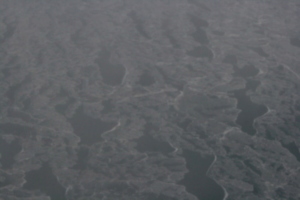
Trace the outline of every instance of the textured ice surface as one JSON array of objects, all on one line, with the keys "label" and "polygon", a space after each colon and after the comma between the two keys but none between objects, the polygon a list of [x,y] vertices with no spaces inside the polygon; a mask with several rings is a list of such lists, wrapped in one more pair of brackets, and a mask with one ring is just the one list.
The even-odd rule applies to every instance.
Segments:
[{"label": "textured ice surface", "polygon": [[300,199],[300,175],[300,100],[299,96],[300,82],[300,45],[299,32],[300,4],[298,0],[171,0],[153,0],[149,1],[127,0],[32,0],[28,1],[2,0],[0,6],[0,200],[26,200],[30,199],[53,200],[201,200],[233,200]]}]

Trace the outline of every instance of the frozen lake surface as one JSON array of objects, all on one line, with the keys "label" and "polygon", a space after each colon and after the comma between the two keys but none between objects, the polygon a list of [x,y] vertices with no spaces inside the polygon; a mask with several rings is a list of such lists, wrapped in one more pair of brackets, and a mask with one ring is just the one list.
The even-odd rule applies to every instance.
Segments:
[{"label": "frozen lake surface", "polygon": [[253,0],[249,1],[233,0],[155,0],[149,1],[127,0],[51,0],[12,1],[2,0],[0,7],[0,199],[11,200],[26,200],[30,199],[49,200],[222,200],[248,199],[263,200],[269,199],[300,200],[299,166],[300,160],[300,100],[299,96],[300,82],[300,31],[299,24],[300,2],[296,0]]}]

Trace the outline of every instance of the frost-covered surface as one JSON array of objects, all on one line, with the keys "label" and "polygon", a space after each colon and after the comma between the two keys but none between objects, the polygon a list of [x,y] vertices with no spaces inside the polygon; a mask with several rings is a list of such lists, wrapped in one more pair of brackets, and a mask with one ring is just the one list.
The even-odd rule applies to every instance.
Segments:
[{"label": "frost-covered surface", "polygon": [[132,0],[3,0],[0,4],[0,161],[0,200],[50,199],[55,200],[112,200],[116,199],[141,200],[188,200],[205,199],[250,200],[283,199],[300,200],[300,58],[300,4],[298,0],[155,0],[148,1]]}]

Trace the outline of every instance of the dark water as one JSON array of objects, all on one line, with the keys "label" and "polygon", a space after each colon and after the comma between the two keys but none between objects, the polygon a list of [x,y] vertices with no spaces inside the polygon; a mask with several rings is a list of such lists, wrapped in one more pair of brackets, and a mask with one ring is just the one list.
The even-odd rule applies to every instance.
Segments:
[{"label": "dark water", "polygon": [[222,200],[225,194],[223,188],[219,185],[212,179],[206,176],[207,171],[214,160],[214,156],[202,156],[198,153],[193,151],[187,150],[183,150],[183,156],[186,161],[186,166],[189,171],[185,174],[184,178],[178,183],[185,186],[186,191],[196,196],[200,200]]},{"label": "dark water", "polygon": [[69,98],[65,103],[59,104],[55,106],[55,110],[59,113],[63,115],[64,115],[68,108],[71,104],[76,102],[74,98]]},{"label": "dark water", "polygon": [[34,123],[35,121],[28,113],[20,111],[21,110],[9,109],[7,112],[7,116],[13,118],[17,119],[16,118],[20,119],[25,122],[30,123]]},{"label": "dark water", "polygon": [[154,78],[150,73],[149,71],[145,71],[140,77],[137,83],[138,84],[142,85],[143,86],[150,86],[155,83],[155,79]]},{"label": "dark water", "polygon": [[189,51],[188,50],[186,54],[189,56],[199,58],[206,58],[210,61],[212,61],[214,55],[213,54],[213,53],[208,47],[204,46],[198,46],[193,49]]},{"label": "dark water", "polygon": [[20,83],[10,86],[9,90],[7,91],[5,95],[8,99],[10,104],[11,104],[15,103],[15,98],[16,100],[15,96],[18,90],[21,88],[22,84],[23,83]]},{"label": "dark water", "polygon": [[295,118],[295,122],[293,123],[300,131],[300,115],[296,115]]},{"label": "dark water", "polygon": [[0,188],[4,187],[10,184],[10,182],[8,174],[4,173],[5,172],[0,172]]},{"label": "dark water", "polygon": [[3,134],[11,134],[17,136],[23,137],[27,137],[36,135],[36,133],[34,129],[30,127],[18,124],[8,123],[2,123],[4,124],[0,124],[0,135]]},{"label": "dark water", "polygon": [[60,184],[55,176],[52,171],[51,167],[47,164],[43,164],[41,168],[37,170],[33,170],[25,174],[25,178],[26,182],[23,186],[24,189],[29,190],[39,190],[51,197],[51,200],[67,200],[65,196],[65,188]]},{"label": "dark water", "polygon": [[233,75],[239,76],[245,79],[247,78],[256,76],[259,72],[259,71],[255,66],[251,64],[248,64],[246,65],[242,68],[237,68],[239,67],[235,66],[234,67],[235,74]]},{"label": "dark water", "polygon": [[282,146],[287,149],[290,153],[294,155],[299,162],[300,162],[300,154],[299,149],[296,144],[295,142],[290,142],[292,143],[286,144],[282,143]]},{"label": "dark water", "polygon": [[190,22],[195,26],[195,30],[192,34],[192,36],[196,42],[198,42],[203,45],[205,45],[209,44],[209,40],[206,31],[205,32],[204,28],[207,28],[209,25],[207,21],[195,16],[196,15],[189,15]]},{"label": "dark water", "polygon": [[290,38],[290,44],[293,46],[300,48],[300,39],[295,37],[291,37],[293,38]]},{"label": "dark water", "polygon": [[[285,192],[283,188],[277,188],[275,191],[278,196],[279,197],[283,199],[287,197],[286,196]],[[289,200],[291,200],[290,198]]]},{"label": "dark water", "polygon": [[192,122],[193,120],[189,118],[185,118],[185,119],[177,123],[178,127],[179,127],[186,131],[188,127]]},{"label": "dark water", "polygon": [[250,91],[255,92],[258,86],[260,85],[260,81],[258,81],[251,79],[247,79],[246,86],[245,85],[245,90],[246,90]]},{"label": "dark water", "polygon": [[137,139],[136,140],[136,148],[138,151],[143,153],[148,152],[159,152],[165,154],[170,153],[174,151],[174,148],[167,142],[160,140],[156,139],[151,135],[154,135],[158,130],[159,132],[159,127],[149,122],[145,124],[144,129],[144,135]]},{"label": "dark water", "polygon": [[89,148],[83,146],[81,147],[77,150],[77,161],[76,163],[73,167],[73,169],[84,170],[87,168],[89,152]]},{"label": "dark water", "polygon": [[193,34],[192,32],[192,36],[196,42],[198,42],[203,45],[209,44],[209,40],[208,38],[205,30],[201,28],[197,28]]},{"label": "dark water", "polygon": [[1,169],[7,169],[11,168],[15,161],[14,158],[22,149],[22,147],[19,141],[17,140],[13,140],[12,142],[8,143],[3,139],[0,136],[0,150],[1,158],[0,156]]},{"label": "dark water", "polygon": [[[237,99],[237,107],[240,111],[241,110],[236,120],[236,123],[241,126],[241,130],[246,133],[250,135],[254,135],[256,134],[256,130],[253,125],[256,118],[261,116],[266,113],[268,109],[267,108],[266,106],[257,104],[252,102],[250,97],[247,95],[247,91],[251,91],[249,90],[255,91],[258,86],[259,86],[260,82],[249,78],[256,76],[258,74],[259,70],[255,68],[256,67],[250,64],[247,65],[246,65],[242,68],[241,69],[236,66],[234,66],[234,71],[235,69],[234,75],[244,78],[247,82],[246,81],[246,86],[244,89],[236,90],[233,92],[233,96]],[[235,63],[235,61],[234,57],[229,58],[228,56],[227,58],[227,62],[230,63]]]},{"label": "dark water", "polygon": [[143,196],[142,199],[143,200],[177,200],[179,199],[171,197],[161,194],[149,194],[151,193],[148,194]]},{"label": "dark water", "polygon": [[22,87],[26,85],[32,81],[30,76],[26,76],[25,78],[18,83],[10,86],[10,87],[5,94],[6,97],[8,98],[9,102],[10,105],[14,104],[18,100],[17,97],[18,93],[22,88]]},{"label": "dark water", "polygon": [[[159,131],[159,127],[156,125],[150,122],[148,122],[144,125],[143,133],[144,132],[145,134],[149,134],[154,133]],[[147,119],[145,120],[147,121]]]},{"label": "dark water", "polygon": [[236,123],[241,126],[241,130],[246,133],[250,135],[254,135],[256,133],[256,129],[253,127],[254,123],[254,121],[256,118],[261,116],[267,112],[267,110],[266,106],[257,104],[252,102],[249,96],[246,95],[246,93],[247,89],[244,89],[240,90],[234,91],[234,97],[238,100],[237,107],[240,111],[241,110],[237,118]]},{"label": "dark water", "polygon": [[55,106],[55,110],[59,113],[63,115],[67,109],[69,105],[70,104],[64,103],[66,104],[60,104]]},{"label": "dark water", "polygon": [[7,169],[11,168],[14,163],[14,157],[21,151],[22,147],[19,141],[19,140],[16,139],[9,143],[6,142],[1,136],[3,134],[13,135],[16,136],[26,138],[36,135],[36,133],[34,129],[30,127],[24,126],[19,124],[7,123],[2,123],[4,124],[0,124],[0,151],[1,156],[0,158],[1,168],[3,169]]},{"label": "dark water", "polygon": [[95,62],[99,67],[99,68],[103,82],[108,85],[113,86],[117,86],[121,84],[125,75],[126,70],[125,67],[120,64],[114,64],[110,62],[110,54],[107,50],[103,50],[105,51],[102,51],[98,58],[95,61]]},{"label": "dark water", "polygon": [[200,42],[199,43],[204,45],[209,43],[209,41],[205,30],[201,28],[197,28],[193,34],[192,32],[192,36],[196,42]]},{"label": "dark water", "polygon": [[225,56],[225,57],[222,62],[226,64],[231,64],[232,66],[236,66],[238,64],[237,57],[234,55],[229,55]]},{"label": "dark water", "polygon": [[81,106],[70,120],[72,126],[75,134],[79,136],[81,140],[79,144],[91,145],[96,143],[102,141],[102,137],[101,135],[105,132],[110,130],[118,124],[116,122],[112,122],[110,121],[106,122],[96,118],[91,117],[85,114],[82,106]]},{"label": "dark water", "polygon": [[295,116],[295,119],[296,123],[300,123],[300,115],[296,115],[298,116]]},{"label": "dark water", "polygon": [[102,114],[106,114],[112,112],[115,107],[111,99],[109,99],[104,101],[103,100],[102,104],[104,108],[103,109],[101,112]]},{"label": "dark water", "polygon": [[174,151],[174,148],[168,143],[167,142],[155,139],[150,135],[149,134],[145,134],[136,140],[137,145],[136,148],[138,151],[143,153],[148,152],[159,152],[165,154],[170,153]]}]

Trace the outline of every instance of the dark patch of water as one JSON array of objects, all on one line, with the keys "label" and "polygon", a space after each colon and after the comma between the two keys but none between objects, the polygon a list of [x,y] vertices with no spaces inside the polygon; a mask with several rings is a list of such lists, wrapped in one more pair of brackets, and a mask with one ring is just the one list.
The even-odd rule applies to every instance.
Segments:
[{"label": "dark patch of water", "polygon": [[155,132],[159,131],[159,127],[150,122],[148,122],[144,125],[144,129],[143,129],[145,134],[150,134],[154,133],[155,135]]},{"label": "dark patch of water", "polygon": [[14,67],[6,67],[8,68],[4,68],[0,70],[1,72],[4,76],[5,77],[7,78],[8,77],[13,73],[10,71],[14,70],[12,68]]},{"label": "dark patch of water", "polygon": [[291,130],[290,130],[288,125],[286,124],[288,126],[283,126],[283,125],[278,127],[278,129],[285,133],[287,135],[291,136],[292,134]]},{"label": "dark patch of water", "polygon": [[55,106],[55,110],[59,113],[63,115],[64,115],[68,108],[73,102],[74,104],[76,100],[72,98],[68,99],[65,103],[59,104]]},{"label": "dark patch of water", "polygon": [[21,88],[22,84],[23,83],[19,83],[17,84],[16,84],[10,87],[9,89],[5,94],[5,95],[8,99],[10,104],[13,104],[14,103],[16,98],[15,97],[16,94],[19,89]]},{"label": "dark patch of water", "polygon": [[106,114],[112,112],[115,107],[114,104],[113,104],[111,99],[109,99],[104,101],[103,100],[102,104],[104,107],[102,111],[101,112],[102,114]]},{"label": "dark patch of water", "polygon": [[142,153],[151,152],[159,152],[165,154],[166,154],[170,153],[174,151],[174,149],[169,143],[164,141],[158,140],[154,138],[150,135],[148,134],[146,134],[137,139],[136,140],[137,145],[136,146],[136,150]]},{"label": "dark patch of water", "polygon": [[296,144],[295,142],[290,142],[292,143],[286,144],[282,143],[282,146],[288,150],[289,152],[295,156],[298,162],[300,162],[300,154],[299,149]]},{"label": "dark patch of water", "polygon": [[32,198],[31,192],[29,191],[24,190],[20,188],[21,189],[17,189],[17,188],[13,190],[13,195],[18,198],[23,199],[30,199],[31,196]]},{"label": "dark patch of water", "polygon": [[213,57],[214,56],[212,51],[206,46],[198,46],[193,49],[189,51],[188,50],[186,54],[189,56],[199,58],[206,58],[210,61],[212,61]]},{"label": "dark patch of water", "polygon": [[296,126],[300,131],[300,115],[296,115],[295,118],[295,122],[293,123],[295,127]]},{"label": "dark patch of water", "polygon": [[255,80],[251,79],[248,79],[246,83],[245,91],[250,90],[254,92],[255,92],[257,88],[260,84],[260,81]]},{"label": "dark patch of water", "polygon": [[239,68],[236,66],[234,66],[235,74],[236,75],[246,79],[247,78],[256,76],[259,72],[259,71],[255,66],[251,64],[249,64],[245,65],[243,68]]},{"label": "dark patch of water", "polygon": [[103,82],[108,85],[112,86],[116,86],[121,84],[125,75],[126,70],[124,66],[119,64],[112,64],[110,61],[110,53],[106,50],[104,50],[100,55],[95,61],[95,62],[99,67],[99,68]]},{"label": "dark patch of water", "polygon": [[237,104],[237,108],[241,110],[237,118],[236,123],[241,126],[241,130],[250,135],[254,135],[256,133],[256,129],[253,127],[254,121],[257,117],[261,116],[267,112],[267,108],[266,106],[257,104],[252,102],[249,96],[246,95],[246,89],[241,89],[243,90],[238,90],[234,91],[234,97],[236,98],[238,102]]},{"label": "dark patch of water", "polygon": [[279,189],[278,187],[275,191],[279,198],[284,199],[286,198],[286,195],[284,189],[279,187]]},{"label": "dark patch of water", "polygon": [[191,34],[193,35],[192,36],[196,42],[198,42],[203,45],[205,45],[209,44],[209,40],[208,38],[205,30],[201,28],[197,28],[195,32]]},{"label": "dark patch of water", "polygon": [[298,123],[300,123],[300,115],[296,115],[298,116],[295,116],[295,121]]},{"label": "dark patch of water", "polygon": [[[233,92],[234,96],[237,100],[237,108],[241,110],[236,120],[236,123],[241,126],[241,130],[250,135],[252,135],[256,134],[256,130],[253,126],[256,118],[261,116],[266,113],[268,109],[267,108],[266,106],[257,104],[252,102],[250,97],[245,93],[250,90],[255,91],[258,86],[259,86],[260,82],[249,78],[255,76],[259,73],[259,70],[255,68],[256,67],[250,64],[249,64],[247,65],[246,65],[241,69],[234,65],[234,70],[235,70],[234,74],[243,78],[247,80],[245,89],[236,90]],[[230,58],[233,59],[234,62],[234,58]],[[229,60],[231,59],[226,58]]]},{"label": "dark patch of water", "polygon": [[225,32],[218,30],[214,30],[211,32],[215,35],[220,36],[224,36],[225,34]]},{"label": "dark patch of water", "polygon": [[73,167],[73,169],[81,170],[85,170],[87,168],[89,153],[89,148],[82,146],[77,150],[77,162]]},{"label": "dark patch of water", "polygon": [[293,46],[300,48],[300,39],[295,37],[291,37],[293,38],[290,38],[290,44]]},{"label": "dark patch of water", "polygon": [[238,62],[237,57],[234,55],[226,55],[228,56],[224,56],[226,57],[221,61],[226,64],[230,64],[234,66],[237,66]]},{"label": "dark patch of water", "polygon": [[35,129],[27,126],[26,126],[18,124],[8,123],[2,123],[4,124],[0,124],[0,135],[3,134],[11,134],[16,136],[25,137],[35,136],[36,134]]},{"label": "dark patch of water", "polygon": [[193,151],[187,150],[183,150],[183,154],[182,154],[186,161],[186,166],[188,170],[183,179],[177,183],[185,186],[186,191],[196,196],[200,200],[222,200],[225,194],[223,188],[219,185],[212,179],[206,176],[207,171],[214,160],[214,157],[209,155],[205,156]]},{"label": "dark patch of water", "polygon": [[185,119],[177,123],[178,126],[184,130],[187,130],[188,126],[192,123],[193,120],[189,118],[185,118]]},{"label": "dark patch of water", "polygon": [[266,134],[266,138],[269,140],[275,140],[276,139],[273,135],[271,131],[270,131],[267,127],[265,132]]},{"label": "dark patch of water", "polygon": [[195,134],[199,137],[204,140],[208,138],[209,136],[209,134],[207,134],[204,128],[199,126],[195,126],[198,128],[195,130]]},{"label": "dark patch of water", "polygon": [[1,168],[4,169],[10,169],[13,165],[15,161],[14,158],[22,149],[22,147],[18,139],[17,141],[16,139],[9,143],[8,143],[3,139],[0,136],[0,152],[1,156],[0,158]]},{"label": "dark patch of water", "polygon": [[206,31],[202,28],[207,28],[209,25],[207,21],[200,18],[194,15],[189,15],[190,22],[195,26],[195,30],[196,29],[194,33],[192,33],[192,37],[195,38],[193,39],[203,45],[205,45],[209,44],[209,40],[207,36]]},{"label": "dark patch of water", "polygon": [[109,122],[103,121],[99,119],[91,117],[85,114],[85,113],[82,106],[81,106],[70,120],[72,126],[75,134],[79,136],[81,140],[80,144],[88,145],[92,145],[101,141],[102,141],[102,134],[105,132],[110,130],[118,124],[115,122]]},{"label": "dark patch of water", "polygon": [[11,118],[20,119],[25,122],[32,123],[34,123],[34,120],[28,113],[20,111],[21,110],[15,109],[8,109],[7,114],[7,116]]},{"label": "dark patch of water", "polygon": [[10,182],[8,174],[4,173],[6,172],[1,171],[0,174],[0,188],[4,187],[10,184]]},{"label": "dark patch of water", "polygon": [[55,106],[56,113],[57,112],[61,114],[64,114],[67,109],[69,105],[66,103],[62,104],[60,104]]},{"label": "dark patch of water", "polygon": [[51,168],[48,163],[44,163],[40,169],[30,171],[25,174],[25,178],[26,182],[23,186],[24,189],[29,190],[39,190],[43,192],[47,195],[50,196],[51,200],[67,200],[65,196],[65,188],[58,182],[57,178],[53,173]]},{"label": "dark patch of water", "polygon": [[177,200],[177,198],[170,197],[162,194],[146,194],[145,196],[144,194],[142,199],[147,200]]},{"label": "dark patch of water", "polygon": [[30,76],[26,76],[22,81],[11,86],[10,87],[6,92],[5,95],[8,99],[9,100],[9,104],[11,105],[15,103],[18,99],[17,98],[18,91],[22,89],[21,88],[31,82],[31,78]]},{"label": "dark patch of water", "polygon": [[28,99],[23,100],[22,105],[23,105],[23,109],[24,111],[28,111],[31,107],[32,106],[32,102],[30,98],[26,98]]},{"label": "dark patch of water", "polygon": [[154,78],[150,73],[149,71],[145,71],[140,77],[137,83],[143,86],[150,86],[155,83],[155,79]]},{"label": "dark patch of water", "polygon": [[260,184],[253,181],[252,183],[253,187],[253,192],[252,190],[253,194],[254,194],[258,196],[262,196],[264,193],[263,189],[261,188]]}]

